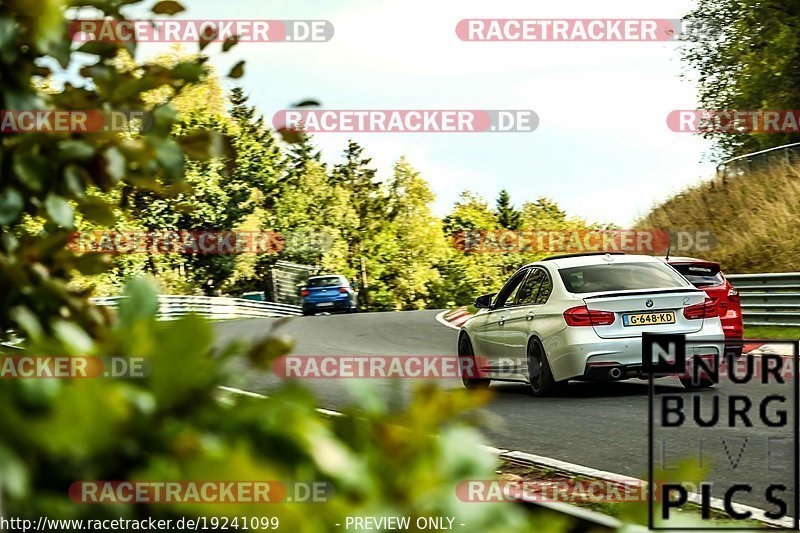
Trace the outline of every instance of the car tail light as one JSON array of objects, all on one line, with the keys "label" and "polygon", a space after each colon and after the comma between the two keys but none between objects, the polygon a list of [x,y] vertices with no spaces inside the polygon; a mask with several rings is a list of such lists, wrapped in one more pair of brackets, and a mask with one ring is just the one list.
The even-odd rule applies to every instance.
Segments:
[{"label": "car tail light", "polygon": [[585,306],[579,306],[568,309],[564,313],[564,317],[568,326],[598,326],[614,324],[615,319],[615,314],[611,312],[595,310],[590,310]]},{"label": "car tail light", "polygon": [[339,292],[342,293],[346,293],[348,292],[346,288],[342,287],[340,289],[339,287]]},{"label": "car tail light", "polygon": [[683,313],[685,318],[690,319],[697,319],[712,318],[718,315],[718,311],[717,306],[714,300],[706,299],[703,303],[694,305],[684,308]]},{"label": "car tail light", "polygon": [[734,288],[730,288],[727,295],[729,301],[734,302],[739,302],[740,300],[739,291]]},{"label": "car tail light", "polygon": [[310,295],[310,291],[305,289],[304,289],[302,290],[301,291],[301,296],[306,296]]}]

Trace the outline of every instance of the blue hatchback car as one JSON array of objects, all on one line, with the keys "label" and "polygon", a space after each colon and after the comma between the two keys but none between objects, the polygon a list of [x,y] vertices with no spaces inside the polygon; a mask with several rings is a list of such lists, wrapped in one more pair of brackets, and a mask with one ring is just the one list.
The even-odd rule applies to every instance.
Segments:
[{"label": "blue hatchback car", "polygon": [[301,296],[303,315],[311,315],[321,312],[332,312],[336,311],[353,313],[358,311],[358,293],[351,285],[344,275],[324,275],[310,277],[301,291]]}]

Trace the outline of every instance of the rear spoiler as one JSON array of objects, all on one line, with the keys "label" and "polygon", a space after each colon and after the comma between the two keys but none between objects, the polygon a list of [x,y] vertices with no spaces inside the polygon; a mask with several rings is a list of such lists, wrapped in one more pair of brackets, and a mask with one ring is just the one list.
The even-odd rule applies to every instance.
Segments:
[{"label": "rear spoiler", "polygon": [[618,296],[636,296],[641,295],[664,294],[684,293],[693,294],[701,293],[704,292],[698,289],[686,288],[681,289],[678,288],[674,289],[659,289],[642,291],[620,292],[609,292],[585,297],[582,299],[586,300],[598,298],[604,298]]},{"label": "rear spoiler", "polygon": [[708,261],[673,261],[671,260],[667,263],[673,266],[690,267],[694,266],[697,267],[721,270],[721,266],[720,263]]}]

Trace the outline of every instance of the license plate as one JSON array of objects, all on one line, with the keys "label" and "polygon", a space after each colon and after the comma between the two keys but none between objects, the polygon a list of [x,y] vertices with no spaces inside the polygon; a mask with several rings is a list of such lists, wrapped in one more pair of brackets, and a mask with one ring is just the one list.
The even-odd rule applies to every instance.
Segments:
[{"label": "license plate", "polygon": [[334,302],[322,302],[317,304],[318,307],[333,306],[334,304]]},{"label": "license plate", "polygon": [[667,312],[638,313],[636,314],[623,314],[622,317],[624,326],[637,326],[663,324],[675,324],[675,314],[672,310]]}]

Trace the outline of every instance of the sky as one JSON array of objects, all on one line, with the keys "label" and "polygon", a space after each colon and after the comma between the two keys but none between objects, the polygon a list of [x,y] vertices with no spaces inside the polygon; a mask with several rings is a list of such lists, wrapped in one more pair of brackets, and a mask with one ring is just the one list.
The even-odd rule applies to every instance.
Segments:
[{"label": "sky", "polygon": [[[515,205],[544,196],[554,200],[571,215],[626,227],[671,194],[711,177],[715,166],[704,159],[711,145],[696,135],[669,131],[665,120],[670,110],[698,108],[692,74],[681,60],[679,42],[462,42],[455,34],[456,23],[463,18],[681,18],[691,8],[691,0],[661,0],[658,4],[636,0],[564,0],[559,2],[447,0],[186,0],[182,19],[326,19],[334,25],[334,37],[326,43],[240,43],[227,54],[219,54],[219,43],[206,48],[220,74],[240,60],[246,60],[244,77],[225,83],[226,89],[240,83],[258,110],[270,120],[275,112],[310,97],[329,109],[533,109],[541,120],[535,132],[502,133],[319,133],[314,137],[326,161],[337,164],[349,137],[362,144],[383,179],[391,175],[393,163],[403,155],[427,179],[436,197],[434,208],[439,216],[447,213],[462,190],[473,190],[492,204],[502,188],[508,189]],[[139,48],[143,58],[169,45],[147,44]]]}]

